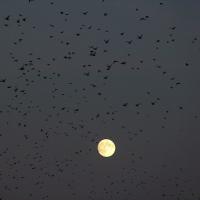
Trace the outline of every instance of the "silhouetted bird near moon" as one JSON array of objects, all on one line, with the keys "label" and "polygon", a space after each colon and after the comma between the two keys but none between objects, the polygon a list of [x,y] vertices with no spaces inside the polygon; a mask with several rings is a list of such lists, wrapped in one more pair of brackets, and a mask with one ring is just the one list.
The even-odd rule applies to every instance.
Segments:
[{"label": "silhouetted bird near moon", "polygon": [[200,1],[188,0],[179,1],[115,0],[22,0],[18,1],[10,0],[0,0],[0,149],[0,200],[113,200],[200,200],[200,185],[199,174],[200,162],[198,157],[200,137],[200,95],[199,90],[200,80],[199,76],[200,33]]}]

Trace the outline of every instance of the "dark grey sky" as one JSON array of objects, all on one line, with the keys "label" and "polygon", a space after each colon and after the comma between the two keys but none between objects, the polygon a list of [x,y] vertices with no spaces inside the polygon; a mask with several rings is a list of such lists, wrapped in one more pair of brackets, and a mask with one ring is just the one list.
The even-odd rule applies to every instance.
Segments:
[{"label": "dark grey sky", "polygon": [[[199,76],[200,34],[200,1],[196,0],[187,1],[107,0],[87,0],[83,1],[73,0],[42,1],[36,0],[29,2],[25,0],[15,1],[14,0],[0,1],[0,89],[1,93],[0,106],[0,200],[56,200],[105,200],[200,200],[200,162],[199,157],[200,147],[200,97],[199,88],[200,80]],[[117,150],[113,157],[105,159],[99,156],[96,149],[98,141],[104,138],[110,138],[115,142]]]}]

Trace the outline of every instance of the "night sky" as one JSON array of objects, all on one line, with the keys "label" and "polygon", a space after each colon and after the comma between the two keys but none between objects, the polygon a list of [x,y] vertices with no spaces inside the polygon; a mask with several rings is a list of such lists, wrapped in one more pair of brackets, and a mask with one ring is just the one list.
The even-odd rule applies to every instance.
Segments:
[{"label": "night sky", "polygon": [[[0,200],[200,200],[200,54],[200,0],[162,0],[53,0],[0,0],[0,7],[0,193]],[[112,157],[104,158],[98,154],[97,147],[99,141],[104,138],[108,138],[114,141],[116,148],[116,152]]]}]

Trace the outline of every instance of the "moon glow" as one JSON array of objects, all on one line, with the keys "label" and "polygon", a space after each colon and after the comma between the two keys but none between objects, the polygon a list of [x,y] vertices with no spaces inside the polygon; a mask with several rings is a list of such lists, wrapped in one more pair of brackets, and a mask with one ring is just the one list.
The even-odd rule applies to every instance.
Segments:
[{"label": "moon glow", "polygon": [[98,147],[97,148],[100,155],[104,157],[108,157],[112,156],[115,152],[116,148],[114,142],[112,140],[106,139],[101,140],[98,144]]}]

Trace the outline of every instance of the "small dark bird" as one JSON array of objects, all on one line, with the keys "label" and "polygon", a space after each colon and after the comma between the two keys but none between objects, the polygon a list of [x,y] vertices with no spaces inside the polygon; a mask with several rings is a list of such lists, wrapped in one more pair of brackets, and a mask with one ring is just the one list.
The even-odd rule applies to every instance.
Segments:
[{"label": "small dark bird", "polygon": [[141,35],[137,35],[138,40],[139,39],[142,39],[143,38],[143,34],[139,34]]}]

